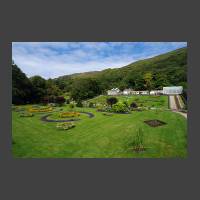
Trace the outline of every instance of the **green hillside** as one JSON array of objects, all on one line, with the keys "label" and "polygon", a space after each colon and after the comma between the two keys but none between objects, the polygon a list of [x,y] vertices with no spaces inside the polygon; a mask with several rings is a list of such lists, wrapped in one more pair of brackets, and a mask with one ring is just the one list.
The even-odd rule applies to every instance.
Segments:
[{"label": "green hillside", "polygon": [[177,50],[166,53],[149,59],[141,60],[120,68],[111,69],[109,68],[105,70],[101,71],[88,72],[69,75],[64,76],[54,79],[57,84],[65,89],[66,91],[70,91],[71,87],[73,83],[80,79],[91,78],[96,80],[100,85],[103,91],[114,87],[118,87],[122,89],[129,87],[135,89],[144,89],[144,82],[143,78],[144,74],[148,72],[152,73],[153,79],[153,89],[160,89],[164,86],[177,85],[181,85],[187,88],[187,48],[182,48]]}]

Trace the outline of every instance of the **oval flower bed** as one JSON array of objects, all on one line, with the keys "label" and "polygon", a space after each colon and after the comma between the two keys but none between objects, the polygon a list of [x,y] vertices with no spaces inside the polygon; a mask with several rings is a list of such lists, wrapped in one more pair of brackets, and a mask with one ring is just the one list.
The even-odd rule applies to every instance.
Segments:
[{"label": "oval flower bed", "polygon": [[61,123],[57,123],[56,127],[59,129],[63,130],[67,130],[75,127],[75,124],[71,122],[63,122]]},{"label": "oval flower bed", "polygon": [[78,112],[63,112],[59,114],[59,117],[62,118],[75,117],[76,117],[80,116],[80,113]]},{"label": "oval flower bed", "polygon": [[34,108],[36,107],[32,108],[34,107],[28,109],[29,112],[49,112],[53,111],[53,108],[51,107],[44,107]]}]

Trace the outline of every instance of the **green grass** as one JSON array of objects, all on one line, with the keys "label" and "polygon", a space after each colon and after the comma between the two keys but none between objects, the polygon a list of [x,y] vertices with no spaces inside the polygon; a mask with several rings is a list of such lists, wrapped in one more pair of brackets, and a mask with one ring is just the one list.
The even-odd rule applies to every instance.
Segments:
[{"label": "green grass", "polygon": [[[94,113],[95,117],[93,118],[88,118],[85,114],[81,115],[82,120],[75,122],[76,127],[66,131],[55,128],[57,123],[51,122],[42,122],[40,119],[43,114],[35,114],[34,117],[20,118],[18,112],[12,111],[12,127],[13,145],[12,150],[14,157],[27,158],[111,158],[133,158],[137,157],[142,158],[179,157],[183,158],[187,156],[187,126],[186,119],[180,115],[171,111],[151,110],[139,112],[135,111],[130,114],[114,114],[111,116],[106,116],[92,108],[76,108],[77,111],[86,111]],[[133,141],[138,130],[138,128],[142,128],[145,151],[138,153],[133,151]],[[142,121],[151,119],[158,119],[167,123],[166,125],[154,128],[147,125]],[[58,117],[55,112],[52,117]],[[64,111],[69,109],[65,106]]]},{"label": "green grass", "polygon": [[[135,102],[138,106],[145,107],[154,107],[167,109],[168,107],[168,100],[167,96],[145,96],[137,95],[125,96],[119,95],[121,96],[114,96],[120,101],[127,101],[129,105],[130,104],[133,102]],[[112,96],[102,95],[101,95],[92,99],[88,100],[88,102],[91,102],[95,104],[99,103],[104,104],[106,104],[106,99]]]}]

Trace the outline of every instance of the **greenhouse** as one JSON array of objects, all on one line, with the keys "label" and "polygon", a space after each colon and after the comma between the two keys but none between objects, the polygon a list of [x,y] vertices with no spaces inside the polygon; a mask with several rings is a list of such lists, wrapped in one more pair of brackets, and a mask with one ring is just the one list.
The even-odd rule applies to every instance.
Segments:
[{"label": "greenhouse", "polygon": [[182,94],[183,88],[182,86],[174,86],[170,87],[163,87],[163,94],[170,95],[175,95]]}]

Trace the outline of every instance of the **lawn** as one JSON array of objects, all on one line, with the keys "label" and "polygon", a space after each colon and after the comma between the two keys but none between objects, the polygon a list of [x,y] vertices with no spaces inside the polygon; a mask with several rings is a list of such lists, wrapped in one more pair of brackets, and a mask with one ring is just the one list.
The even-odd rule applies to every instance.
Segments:
[{"label": "lawn", "polygon": [[[12,133],[13,143],[12,150],[14,157],[27,158],[112,158],[144,158],[158,158],[179,157],[183,158],[187,156],[187,121],[182,115],[165,110],[158,110],[134,111],[129,114],[114,114],[111,116],[106,116],[100,112],[96,112],[96,108],[74,108],[78,111],[92,112],[95,116],[91,118],[84,114],[79,115],[81,120],[75,122],[76,127],[69,130],[58,130],[56,127],[57,122],[44,122],[39,119],[47,113],[35,113],[33,117],[19,117],[19,112],[13,111],[12,114]],[[139,128],[143,130],[145,151],[139,152],[134,152],[132,144],[135,136]],[[165,125],[157,127],[151,127],[144,123],[145,120],[150,120],[153,119],[158,119],[165,122]],[[57,109],[48,118],[57,119],[59,110]],[[162,96],[165,102],[161,101],[163,107],[167,106],[167,102]],[[69,109],[67,106],[63,106],[63,111],[67,111]],[[154,104],[158,103],[160,105],[159,97]],[[149,98],[145,96],[141,98]],[[146,101],[148,102],[153,103],[152,101]],[[149,103],[143,102],[146,103],[149,107]]]}]

